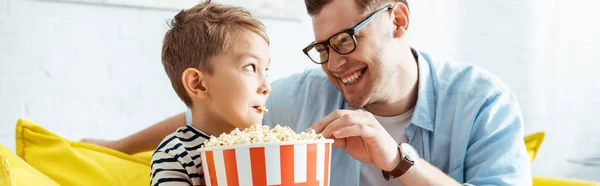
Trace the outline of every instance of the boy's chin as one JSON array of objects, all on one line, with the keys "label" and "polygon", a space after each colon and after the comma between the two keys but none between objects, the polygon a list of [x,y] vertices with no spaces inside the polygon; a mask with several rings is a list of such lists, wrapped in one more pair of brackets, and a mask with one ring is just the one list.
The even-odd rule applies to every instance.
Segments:
[{"label": "boy's chin", "polygon": [[249,123],[242,124],[238,126],[237,127],[237,128],[242,129],[248,128],[254,125],[261,125],[261,122],[247,122]]}]

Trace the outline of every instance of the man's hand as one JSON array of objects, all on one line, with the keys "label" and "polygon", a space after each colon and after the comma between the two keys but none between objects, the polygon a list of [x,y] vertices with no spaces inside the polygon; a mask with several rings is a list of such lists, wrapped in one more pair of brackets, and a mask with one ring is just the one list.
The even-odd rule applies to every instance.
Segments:
[{"label": "man's hand", "polygon": [[362,162],[374,164],[381,169],[387,171],[393,170],[399,163],[400,159],[400,155],[397,148],[398,144],[381,125],[374,117],[371,113],[360,110],[336,110],[321,120],[312,125],[310,129],[314,129],[317,133],[321,133],[325,138],[334,138],[334,147],[343,149],[354,158]]}]

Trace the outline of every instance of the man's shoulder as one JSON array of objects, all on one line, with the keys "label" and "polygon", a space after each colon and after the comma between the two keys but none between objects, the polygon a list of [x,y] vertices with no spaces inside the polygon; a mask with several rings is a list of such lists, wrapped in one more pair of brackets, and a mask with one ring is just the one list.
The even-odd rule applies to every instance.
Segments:
[{"label": "man's shoulder", "polygon": [[431,76],[434,82],[434,86],[440,93],[448,95],[463,96],[477,98],[487,98],[501,92],[511,92],[507,85],[497,77],[488,71],[476,65],[444,61],[435,61],[430,59]]},{"label": "man's shoulder", "polygon": [[281,105],[281,103],[285,103],[287,105],[302,105],[307,104],[311,105],[316,104],[331,103],[338,102],[344,99],[339,91],[330,81],[325,73],[320,69],[314,68],[316,69],[308,69],[301,73],[294,74],[288,77],[277,80],[272,83],[272,90],[269,96],[268,103],[276,104],[276,106]]},{"label": "man's shoulder", "polygon": [[[512,91],[498,78],[485,70],[474,65],[447,62],[439,60],[434,60],[426,54],[421,54],[425,60],[419,62],[420,66],[420,73],[428,73],[426,74],[420,74],[419,87],[419,98],[415,109],[416,117],[415,121],[425,127],[434,128],[443,127],[441,128],[453,127],[468,128],[472,126],[476,118],[480,116],[483,109],[492,105],[496,106],[509,105],[512,107],[518,107],[516,99],[514,99]],[[498,114],[520,114],[518,109],[510,109]],[[456,118],[453,120],[436,120],[436,118],[446,118],[448,117]],[[444,123],[439,125],[438,121]]]},{"label": "man's shoulder", "polygon": [[305,70],[304,72],[291,75],[291,76],[274,81],[271,85],[272,89],[266,104],[269,109],[263,120],[264,124],[271,125],[280,124],[289,126],[296,130],[300,131],[304,130],[311,124],[317,120],[325,116],[335,109],[341,109],[344,102],[343,97],[339,91],[330,81],[325,73],[320,69],[317,68]]},{"label": "man's shoulder", "polygon": [[[338,90],[330,82],[326,74],[320,69],[316,68],[307,69],[300,73],[296,73],[289,76],[274,81],[272,84],[273,89],[271,93],[276,93],[274,94],[283,93],[302,93],[297,90],[304,90],[307,88],[317,87],[324,88],[328,91]],[[291,90],[297,91],[295,92]]]}]

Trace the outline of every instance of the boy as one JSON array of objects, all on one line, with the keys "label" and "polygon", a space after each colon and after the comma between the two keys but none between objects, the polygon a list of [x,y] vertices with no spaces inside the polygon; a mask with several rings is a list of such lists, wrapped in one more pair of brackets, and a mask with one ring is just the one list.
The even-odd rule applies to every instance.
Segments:
[{"label": "boy", "polygon": [[255,124],[261,124],[263,116],[263,108],[270,90],[270,86],[266,76],[266,71],[270,61],[269,48],[269,40],[266,34],[264,25],[241,8],[232,6],[219,4],[208,1],[195,6],[191,9],[182,11],[176,15],[171,23],[171,29],[166,33],[163,44],[162,61],[166,72],[176,93],[191,111],[193,120],[191,126],[182,127],[165,138],[158,147],[152,157],[151,185],[204,185],[204,176],[202,171],[200,155],[196,151],[210,135],[217,136],[222,133],[227,133],[236,128],[244,129]]}]

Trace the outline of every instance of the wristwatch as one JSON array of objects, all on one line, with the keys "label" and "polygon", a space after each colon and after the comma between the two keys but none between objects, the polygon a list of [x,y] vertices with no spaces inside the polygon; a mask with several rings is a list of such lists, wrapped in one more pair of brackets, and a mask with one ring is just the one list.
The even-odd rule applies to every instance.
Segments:
[{"label": "wristwatch", "polygon": [[419,158],[419,154],[418,153],[410,144],[406,143],[402,143],[398,145],[398,150],[400,154],[401,157],[400,162],[394,169],[388,172],[383,170],[382,171],[383,176],[385,180],[395,179],[396,178],[401,176],[411,168],[416,162]]}]

